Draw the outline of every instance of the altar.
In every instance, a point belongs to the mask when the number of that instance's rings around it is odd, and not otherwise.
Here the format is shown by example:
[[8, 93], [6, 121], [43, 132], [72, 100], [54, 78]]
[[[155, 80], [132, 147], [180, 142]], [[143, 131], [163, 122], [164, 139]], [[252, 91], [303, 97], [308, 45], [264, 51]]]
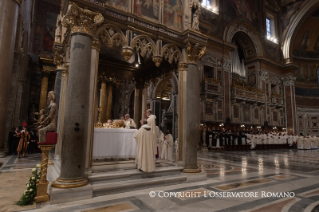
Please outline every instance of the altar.
[[108, 159], [115, 158], [124, 159], [135, 158], [136, 150], [136, 142], [134, 138], [134, 135], [137, 130], [135, 129], [113, 128], [94, 128], [93, 151], [93, 160], [100, 159]]

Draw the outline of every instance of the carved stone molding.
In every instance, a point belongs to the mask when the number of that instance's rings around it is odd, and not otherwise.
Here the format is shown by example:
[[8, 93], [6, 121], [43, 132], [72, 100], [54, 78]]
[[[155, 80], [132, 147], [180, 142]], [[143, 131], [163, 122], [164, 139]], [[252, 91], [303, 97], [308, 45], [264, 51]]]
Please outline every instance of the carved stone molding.
[[61, 69], [63, 68], [64, 56], [62, 51], [60, 50], [56, 50], [55, 49], [53, 58], [53, 62], [56, 66], [56, 69]]
[[260, 80], [262, 81], [266, 81], [268, 78], [268, 72], [264, 70], [260, 70], [259, 74], [260, 76]]
[[178, 62], [178, 71], [187, 71], [188, 69], [188, 65], [189, 64], [185, 63], [180, 62], [179, 64]]
[[97, 39], [93, 39], [92, 44], [92, 49], [97, 49], [95, 50], [100, 51], [101, 45], [100, 41]]
[[122, 52], [121, 53], [124, 57], [127, 62], [132, 56], [133, 54], [133, 48], [129, 46], [125, 46], [122, 48]]
[[231, 43], [232, 41], [232, 39], [237, 32], [243, 32], [248, 35], [251, 39], [254, 45], [257, 55], [258, 56], [263, 56], [264, 54], [263, 47], [256, 32], [254, 30], [250, 25], [242, 23], [234, 23], [229, 26], [228, 25], [224, 33], [224, 40]]
[[162, 57], [160, 56], [153, 56], [153, 61], [154, 61], [156, 66], [159, 67], [162, 61]]
[[62, 76], [65, 77], [68, 75], [68, 69], [63, 69], [62, 72]]
[[68, 8], [67, 14], [64, 17], [62, 21], [62, 25], [67, 28], [71, 28], [71, 34], [76, 33], [84, 33], [89, 35], [93, 37], [93, 34], [97, 26], [98, 25], [103, 23], [104, 19], [104, 18], [100, 13], [96, 13], [86, 9], [83, 9], [74, 4], [70, 4]]
[[197, 43], [194, 45], [193, 45], [188, 42], [188, 44], [186, 46], [187, 57], [187, 61], [190, 63], [197, 63], [198, 60], [205, 54], [206, 48], [205, 46], [202, 46], [198, 43]]
[[294, 86], [296, 79], [297, 78], [292, 76], [292, 75], [288, 75], [290, 76], [282, 77], [281, 79], [283, 82], [284, 86]]

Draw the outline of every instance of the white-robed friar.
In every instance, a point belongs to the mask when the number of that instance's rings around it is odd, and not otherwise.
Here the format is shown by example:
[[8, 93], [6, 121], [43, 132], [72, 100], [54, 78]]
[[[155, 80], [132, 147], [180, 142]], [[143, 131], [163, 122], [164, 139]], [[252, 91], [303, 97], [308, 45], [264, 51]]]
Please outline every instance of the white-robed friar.
[[178, 159], [179, 155], [178, 157], [179, 152], [178, 147], [178, 137], [175, 142], [175, 161], [177, 164], [178, 161]]
[[167, 142], [167, 160], [172, 161], [173, 161], [173, 147], [174, 143], [173, 138], [169, 131], [167, 131], [167, 135], [165, 135], [165, 139]]
[[297, 148], [300, 149], [304, 149], [303, 144], [303, 137], [299, 135], [297, 138]]
[[150, 126], [146, 124], [147, 122], [145, 121], [143, 126], [136, 132], [134, 137], [136, 140], [137, 145], [136, 150], [136, 154], [135, 163], [137, 164], [138, 168], [139, 169], [145, 172], [153, 172], [155, 169], [155, 156], [157, 153], [156, 147], [156, 143], [152, 141], [152, 135], [153, 137], [152, 131]]
[[162, 148], [164, 140], [164, 133], [160, 130], [158, 126], [156, 126], [157, 143], [158, 151], [158, 157], [161, 158], [162, 152]]
[[129, 114], [126, 114], [125, 116], [124, 125], [125, 129], [136, 128], [136, 124], [133, 119], [130, 118]]
[[157, 142], [156, 125], [156, 116], [151, 114], [153, 113], [152, 112], [149, 108], [146, 112], [147, 118], [148, 116], [147, 122], [147, 126], [148, 124], [151, 128], [152, 135], [151, 140], [154, 144], [154, 151], [157, 152]]

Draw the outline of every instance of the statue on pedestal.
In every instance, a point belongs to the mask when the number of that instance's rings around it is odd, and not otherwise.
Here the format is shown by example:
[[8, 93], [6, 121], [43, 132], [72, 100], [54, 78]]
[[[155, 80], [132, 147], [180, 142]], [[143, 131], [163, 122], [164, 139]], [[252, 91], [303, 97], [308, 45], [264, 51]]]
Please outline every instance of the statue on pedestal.
[[52, 132], [56, 131], [56, 115], [57, 111], [55, 99], [55, 93], [52, 91], [51, 90], [48, 94], [48, 101], [50, 102], [48, 108], [48, 115], [40, 124], [39, 129], [39, 142], [46, 142], [46, 133], [48, 132]]

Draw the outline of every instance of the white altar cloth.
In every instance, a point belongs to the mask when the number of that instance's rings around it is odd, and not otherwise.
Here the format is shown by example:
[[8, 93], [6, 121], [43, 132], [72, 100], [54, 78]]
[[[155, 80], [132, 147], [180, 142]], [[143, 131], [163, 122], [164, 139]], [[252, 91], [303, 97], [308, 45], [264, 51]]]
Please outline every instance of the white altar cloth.
[[137, 130], [135, 129], [128, 129], [120, 128], [116, 129], [100, 128], [94, 128], [93, 151], [93, 159], [114, 158], [135, 158], [136, 150], [136, 141], [134, 135]]

